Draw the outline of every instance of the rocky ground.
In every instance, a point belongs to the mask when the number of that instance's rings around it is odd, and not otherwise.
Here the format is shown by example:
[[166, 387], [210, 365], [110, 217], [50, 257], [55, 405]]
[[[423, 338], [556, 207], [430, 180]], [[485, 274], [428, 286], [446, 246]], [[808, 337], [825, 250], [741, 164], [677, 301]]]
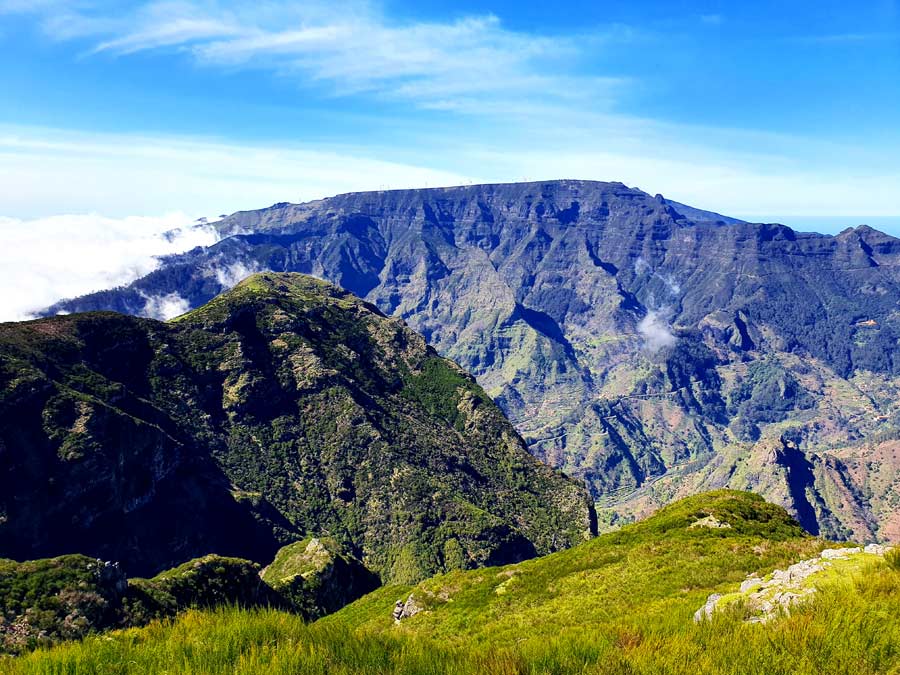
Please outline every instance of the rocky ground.
[[715, 593], [710, 595], [703, 607], [696, 611], [693, 619], [697, 622], [710, 619], [718, 612], [742, 603], [747, 614], [746, 621], [750, 623], [763, 623], [777, 617], [816, 593], [820, 584], [825, 581], [861, 568], [876, 557], [883, 557], [892, 548], [876, 544], [864, 546], [823, 549], [818, 557], [800, 561], [784, 569], [777, 569], [763, 578], [752, 572], [741, 584], [737, 592], [726, 594]]

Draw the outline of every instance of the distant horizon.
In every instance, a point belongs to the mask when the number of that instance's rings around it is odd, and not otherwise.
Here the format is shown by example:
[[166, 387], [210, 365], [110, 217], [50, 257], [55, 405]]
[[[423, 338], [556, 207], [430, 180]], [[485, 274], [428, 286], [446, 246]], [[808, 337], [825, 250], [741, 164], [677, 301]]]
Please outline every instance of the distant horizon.
[[812, 232], [829, 235], [837, 234], [846, 229], [866, 225], [892, 236], [900, 238], [900, 215], [892, 216], [815, 216], [796, 215], [784, 216], [770, 215], [722, 214], [754, 223], [776, 223], [785, 225], [798, 232]]

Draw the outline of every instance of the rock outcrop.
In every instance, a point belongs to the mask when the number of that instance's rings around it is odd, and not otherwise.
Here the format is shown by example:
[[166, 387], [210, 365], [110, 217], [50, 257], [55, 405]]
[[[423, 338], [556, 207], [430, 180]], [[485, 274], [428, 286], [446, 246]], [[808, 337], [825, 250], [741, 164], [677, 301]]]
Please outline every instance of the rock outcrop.
[[425, 610], [412, 593], [405, 600], [401, 599], [396, 602], [392, 615], [394, 619], [395, 623], [399, 623], [403, 620], [413, 616]]
[[775, 618], [816, 593], [816, 584], [823, 578], [826, 571], [844, 575], [857, 571], [874, 557], [881, 558], [892, 548], [874, 544], [863, 547], [847, 547], [821, 550], [819, 557], [800, 561], [784, 569], [777, 569], [763, 578], [751, 573], [741, 585], [738, 592], [724, 595], [720, 593], [711, 594], [704, 605], [694, 615], [694, 621], [710, 620], [716, 612], [742, 601], [747, 616], [746, 621], [750, 623], [761, 623]]
[[274, 561], [262, 571], [261, 577], [292, 610], [312, 620], [333, 612], [379, 586], [379, 578], [332, 539], [312, 537], [289, 545], [278, 552]]

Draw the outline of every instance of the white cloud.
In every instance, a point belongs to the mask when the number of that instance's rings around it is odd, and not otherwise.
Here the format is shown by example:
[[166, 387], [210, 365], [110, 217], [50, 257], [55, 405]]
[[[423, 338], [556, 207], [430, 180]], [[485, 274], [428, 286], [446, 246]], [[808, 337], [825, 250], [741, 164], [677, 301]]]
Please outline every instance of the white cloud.
[[677, 339], [671, 331], [667, 323], [663, 312], [656, 310], [648, 310], [648, 313], [637, 323], [637, 328], [644, 340], [643, 348], [652, 353], [654, 353], [664, 348], [671, 347], [676, 344]]
[[190, 310], [190, 302], [175, 292], [163, 295], [151, 296], [146, 296], [146, 303], [142, 315], [161, 320], [167, 320], [185, 313]]
[[241, 261], [237, 261], [229, 265], [217, 266], [212, 269], [217, 281], [226, 289], [231, 288], [250, 275], [262, 270], [254, 260], [247, 264]]
[[466, 16], [450, 21], [393, 21], [377, 5], [361, 0], [288, 2], [275, 0], [250, 4], [220, 0], [159, 0], [141, 3], [131, 10], [103, 2], [86, 4], [57, 0], [43, 5], [42, 22], [45, 32], [57, 40], [83, 39], [91, 45], [90, 52], [125, 55], [154, 50], [178, 50], [190, 55], [199, 65], [262, 68], [312, 84], [318, 83], [339, 94], [372, 92], [433, 107], [459, 96], [495, 99], [539, 92], [542, 98], [591, 98], [599, 92], [610, 96], [615, 78], [559, 77], [559, 60], [575, 61], [588, 45], [631, 39], [634, 33], [629, 27], [615, 25], [582, 36], [539, 35], [506, 29], [494, 14]]
[[[66, 215], [26, 220], [0, 217], [0, 270], [0, 320], [20, 320], [64, 297], [70, 297], [127, 283], [150, 272], [158, 266], [158, 261], [154, 256], [180, 252], [198, 245], [210, 245], [218, 238], [212, 227], [196, 224], [191, 217], [181, 213], [174, 213], [157, 218], [132, 217], [117, 219], [94, 215]], [[157, 314], [171, 309], [172, 302], [154, 304]]]
[[46, 129], [0, 126], [0, 214], [24, 217], [96, 211], [118, 216], [158, 212], [161, 207], [208, 214], [225, 214], [243, 209], [258, 208], [282, 201], [305, 201], [344, 192], [398, 188], [461, 184], [472, 180], [469, 176], [410, 164], [372, 159], [373, 152], [351, 148], [335, 151], [293, 147], [289, 145], [247, 145], [210, 140], [162, 136], [95, 134]]

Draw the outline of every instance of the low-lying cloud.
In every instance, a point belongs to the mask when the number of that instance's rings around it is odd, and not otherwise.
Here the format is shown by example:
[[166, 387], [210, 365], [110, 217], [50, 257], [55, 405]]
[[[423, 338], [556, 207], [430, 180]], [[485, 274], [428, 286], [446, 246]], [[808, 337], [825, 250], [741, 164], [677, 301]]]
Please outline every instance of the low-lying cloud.
[[[173, 213], [158, 217], [109, 218], [98, 215], [63, 215], [29, 220], [0, 217], [0, 270], [0, 321], [23, 320], [59, 300], [128, 283], [156, 269], [159, 264], [158, 256], [186, 251], [196, 246], [213, 244], [219, 238], [214, 228], [183, 213]], [[174, 298], [148, 299], [148, 314], [161, 317], [181, 307]]]
[[677, 339], [670, 329], [663, 312], [656, 310], [649, 310], [645, 316], [638, 322], [637, 327], [639, 333], [643, 339], [643, 348], [651, 353], [655, 353], [664, 348], [672, 347], [676, 344]]
[[245, 278], [257, 272], [262, 271], [259, 265], [254, 260], [247, 263], [241, 261], [237, 261], [230, 264], [213, 267], [212, 271], [217, 281], [225, 289], [229, 289], [236, 285]]
[[185, 313], [190, 310], [190, 305], [189, 301], [176, 292], [167, 294], [154, 296], [146, 296], [146, 304], [142, 314], [148, 317], [161, 320], [167, 320]]

